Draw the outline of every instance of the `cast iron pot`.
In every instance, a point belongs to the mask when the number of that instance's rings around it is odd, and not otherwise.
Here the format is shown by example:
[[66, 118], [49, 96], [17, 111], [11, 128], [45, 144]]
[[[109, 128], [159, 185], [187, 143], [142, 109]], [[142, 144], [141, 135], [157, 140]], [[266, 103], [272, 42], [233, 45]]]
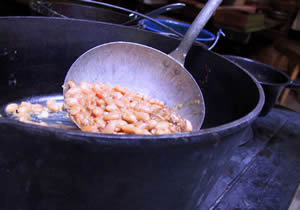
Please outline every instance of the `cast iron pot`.
[[[53, 0], [47, 1], [31, 0], [30, 7], [33, 15], [40, 15], [52, 17], [71, 18], [90, 20], [119, 24], [130, 25], [134, 25], [138, 24], [138, 22], [144, 15], [126, 8], [111, 4], [90, 0], [86, 1], [82, 0], [72, 0], [74, 1], [66, 0], [63, 2]], [[161, 11], [154, 10], [146, 14], [145, 18], [154, 17], [174, 9], [177, 8], [177, 9], [185, 5], [182, 3], [178, 3], [175, 7], [175, 4], [169, 5], [165, 5], [165, 7], [168, 6], [168, 8], [161, 8], [160, 7]], [[169, 32], [167, 28], [166, 30]]]
[[30, 6], [33, 14], [54, 17], [64, 17], [80, 19], [92, 20], [106, 22], [111, 23], [122, 24], [133, 19], [129, 18], [129, 14], [124, 12], [119, 11], [115, 11], [111, 8], [103, 8], [94, 6], [86, 5], [82, 3], [74, 1], [74, 3], [68, 2], [44, 2], [33, 0]]
[[[134, 26], [139, 28], [143, 28], [143, 25], [138, 21], [142, 18], [151, 22], [162, 28], [169, 33], [162, 34], [170, 37], [170, 33], [174, 36], [182, 38], [185, 35], [171, 27], [166, 24], [154, 19], [154, 17], [172, 10], [182, 7], [183, 3], [179, 3], [169, 4], [147, 13], [148, 14], [142, 14], [136, 11], [131, 10], [126, 8], [115, 5], [92, 0], [64, 0], [64, 3], [57, 0], [46, 1], [32, 0], [30, 6], [33, 15], [42, 15], [51, 17], [70, 18], [89, 20], [99, 21], [108, 23], [119, 24], [129, 26]], [[209, 46], [202, 43], [195, 39], [195, 44], [199, 45], [205, 48]], [[209, 49], [212, 49], [218, 41], [220, 34], [219, 36], [219, 32], [216, 39], [212, 44]]]
[[265, 96], [265, 103], [261, 112], [259, 116], [264, 116], [268, 114], [271, 110], [277, 101], [281, 93], [284, 88], [295, 88], [300, 89], [300, 82], [298, 81], [291, 80], [289, 76], [282, 71], [275, 68], [269, 65], [250, 59], [237, 56], [226, 55], [225, 57], [229, 59], [243, 68], [253, 75], [259, 82], [262, 86], [264, 90]]
[[84, 20], [30, 17], [2, 17], [0, 21], [0, 63], [1, 67], [0, 90], [1, 117], [0, 122], [0, 172], [1, 196], [0, 209], [49, 210], [71, 209], [82, 210], [90, 209], [127, 210], [188, 210], [201, 209], [204, 200], [218, 178], [221, 170], [225, 170], [227, 161], [240, 143], [246, 138], [249, 127], [261, 111], [264, 101], [263, 89], [249, 73], [221, 56], [195, 45], [189, 53], [186, 60], [186, 67], [192, 74], [201, 87], [206, 105], [206, 117], [202, 129], [194, 132], [160, 136], [110, 135], [87, 133], [76, 130], [70, 130], [26, 124], [12, 119], [3, 112], [6, 104], [26, 99], [35, 102], [41, 102], [48, 98], [61, 98], [63, 81], [67, 71], [76, 58], [89, 49], [97, 45], [113, 41], [129, 41], [147, 45], [169, 53], [178, 45], [179, 40], [140, 30], [127, 27]]

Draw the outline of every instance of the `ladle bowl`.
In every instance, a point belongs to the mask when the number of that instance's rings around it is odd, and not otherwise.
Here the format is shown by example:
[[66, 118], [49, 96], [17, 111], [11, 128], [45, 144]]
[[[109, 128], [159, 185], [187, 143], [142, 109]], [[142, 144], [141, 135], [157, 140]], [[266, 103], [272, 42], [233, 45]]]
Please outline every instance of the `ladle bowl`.
[[197, 83], [190, 74], [184, 67], [184, 61], [187, 54], [194, 41], [222, 0], [209, 0], [205, 6], [200, 12], [176, 49], [168, 55], [150, 47], [129, 42], [114, 42], [101, 45], [91, 49], [82, 55], [73, 63], [66, 76], [64, 84], [64, 94], [67, 90], [69, 81], [73, 81], [79, 83], [83, 81], [93, 83], [99, 82], [122, 86], [134, 91], [141, 93], [165, 102], [167, 106], [172, 107], [182, 105], [182, 109], [178, 111], [181, 116], [191, 121], [194, 130], [199, 130], [203, 122], [205, 114], [205, 106], [202, 93]]
[[[71, 66], [72, 71], [69, 71], [66, 78], [65, 84], [69, 81], [74, 81], [78, 84], [83, 81], [87, 81], [93, 83], [99, 82], [104, 83], [109, 83], [113, 85], [118, 85], [129, 88], [133, 91], [144, 94], [152, 98], [158, 99], [166, 103], [167, 106], [172, 107], [183, 104], [183, 108], [178, 110], [179, 114], [190, 120], [195, 129], [199, 129], [203, 121], [205, 108], [203, 97], [197, 84], [189, 73], [183, 69], [182, 65], [163, 52], [154, 49], [143, 45], [129, 42], [114, 42], [95, 47], [88, 51], [77, 59], [75, 63]], [[140, 55], [148, 55], [146, 56], [138, 56]], [[89, 69], [88, 73], [85, 69]]]

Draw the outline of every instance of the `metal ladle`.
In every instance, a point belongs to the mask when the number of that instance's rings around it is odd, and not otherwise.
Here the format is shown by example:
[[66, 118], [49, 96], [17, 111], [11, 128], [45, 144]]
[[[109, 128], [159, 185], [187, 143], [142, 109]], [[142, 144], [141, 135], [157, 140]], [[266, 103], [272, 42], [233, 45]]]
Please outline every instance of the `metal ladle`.
[[64, 83], [64, 95], [68, 88], [68, 82], [73, 81], [78, 84], [83, 81], [94, 83], [100, 82], [126, 87], [133, 91], [141, 93], [165, 102], [168, 107], [175, 107], [182, 103], [182, 108], [178, 110], [178, 114], [191, 121], [194, 131], [199, 130], [203, 122], [205, 113], [205, 106], [202, 93], [197, 83], [190, 74], [184, 67], [184, 61], [187, 54], [194, 41], [198, 35], [222, 1], [223, 0], [209, 0], [197, 16], [186, 33], [179, 45], [175, 50], [168, 55], [160, 51], [150, 47], [139, 44], [128, 42], [113, 42], [97, 46], [89, 50], [79, 57], [72, 65], [67, 73]]

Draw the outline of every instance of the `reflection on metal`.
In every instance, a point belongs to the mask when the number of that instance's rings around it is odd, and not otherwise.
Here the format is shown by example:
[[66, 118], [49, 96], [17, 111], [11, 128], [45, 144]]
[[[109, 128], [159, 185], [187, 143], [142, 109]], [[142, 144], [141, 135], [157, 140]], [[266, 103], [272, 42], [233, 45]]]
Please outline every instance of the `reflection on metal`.
[[291, 203], [288, 209], [289, 210], [299, 210], [300, 208], [300, 184], [298, 184], [298, 186], [293, 198]]

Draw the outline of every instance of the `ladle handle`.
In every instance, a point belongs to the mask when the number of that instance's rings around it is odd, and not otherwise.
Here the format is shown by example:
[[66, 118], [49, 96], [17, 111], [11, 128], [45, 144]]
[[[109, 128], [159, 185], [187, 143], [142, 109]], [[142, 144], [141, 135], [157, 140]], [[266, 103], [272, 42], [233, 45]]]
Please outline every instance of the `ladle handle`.
[[[185, 7], [185, 4], [183, 3], [173, 3], [159, 8], [145, 14], [146, 16], [154, 18], [155, 17], [166, 12], [178, 9]], [[128, 22], [123, 23], [123, 25], [131, 25], [137, 23], [140, 19], [141, 21], [142, 17], [138, 17], [132, 20], [126, 21]]]
[[286, 86], [287, 88], [300, 89], [300, 81], [292, 80], [290, 84]]
[[218, 7], [221, 4], [222, 0], [209, 0], [201, 10], [189, 28], [179, 45], [174, 51], [169, 54], [169, 55], [175, 59], [183, 65], [184, 65], [185, 58], [192, 45], [194, 41], [197, 37], [206, 24]]

